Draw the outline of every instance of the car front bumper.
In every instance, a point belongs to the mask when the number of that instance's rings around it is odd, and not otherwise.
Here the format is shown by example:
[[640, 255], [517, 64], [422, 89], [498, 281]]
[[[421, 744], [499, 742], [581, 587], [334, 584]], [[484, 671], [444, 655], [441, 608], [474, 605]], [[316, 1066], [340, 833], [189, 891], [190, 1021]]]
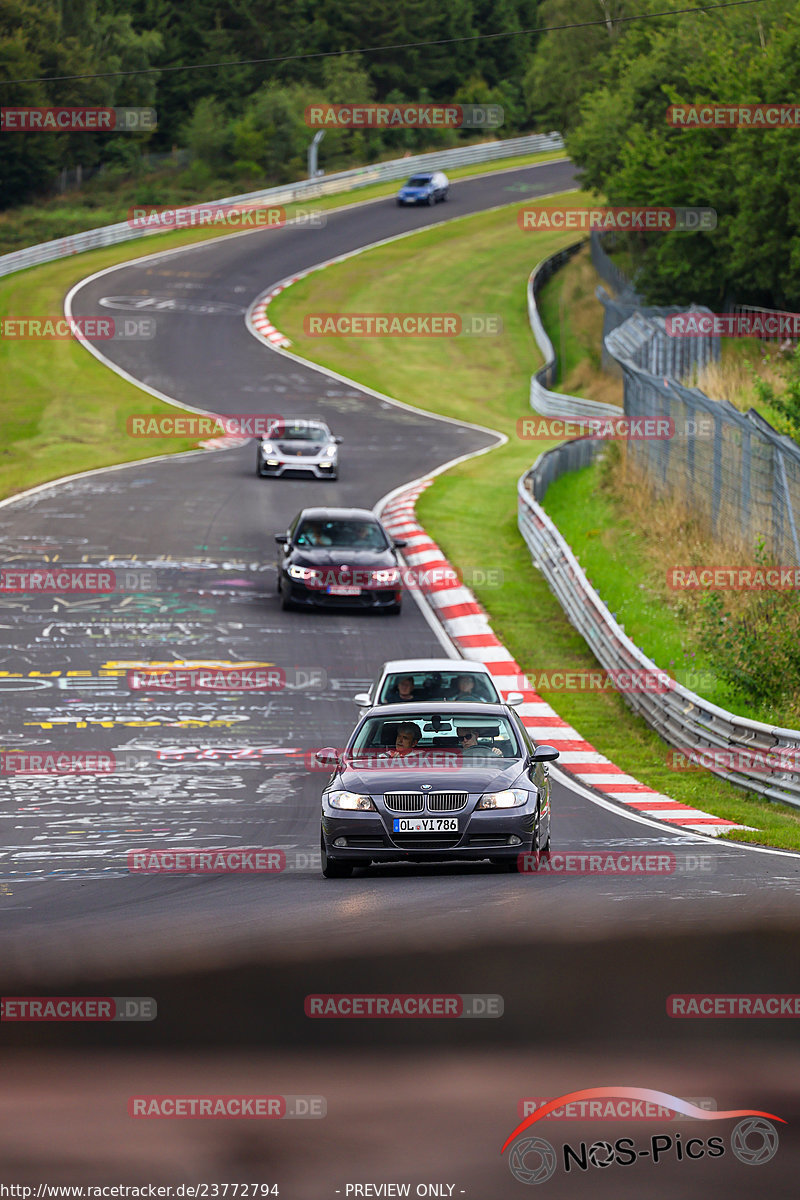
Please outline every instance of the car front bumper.
[[361, 588], [359, 595], [344, 596], [330, 594], [322, 588], [310, 588], [300, 581], [289, 579], [288, 598], [292, 603], [309, 607], [332, 607], [373, 609], [390, 608], [402, 603], [402, 588], [395, 586], [384, 588]]
[[320, 479], [333, 477], [338, 471], [338, 458], [316, 459], [299, 457], [281, 458], [270, 456], [269, 460], [262, 457], [259, 460], [259, 469], [262, 475], [279, 477], [285, 474], [295, 474], [310, 475]]
[[345, 859], [353, 863], [450, 860], [475, 861], [490, 858], [515, 858], [530, 851], [536, 820], [536, 799], [515, 810], [489, 810], [485, 812], [470, 811], [470, 807], [477, 798], [472, 796], [465, 810], [451, 814], [459, 819], [459, 834], [402, 834], [392, 832], [393, 818], [405, 815], [387, 811], [344, 813], [323, 802], [322, 827], [327, 852], [332, 858]]

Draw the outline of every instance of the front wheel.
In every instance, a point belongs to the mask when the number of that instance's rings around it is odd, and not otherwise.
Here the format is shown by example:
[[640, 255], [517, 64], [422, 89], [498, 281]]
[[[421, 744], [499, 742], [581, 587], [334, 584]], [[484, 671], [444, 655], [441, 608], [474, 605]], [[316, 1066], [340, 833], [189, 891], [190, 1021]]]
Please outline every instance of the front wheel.
[[427, 205], [432, 207], [435, 203], [435, 197], [434, 193], [430, 193], [427, 198]]
[[281, 600], [281, 609], [284, 611], [293, 611], [295, 606], [281, 583], [279, 583], [279, 593]]
[[327, 853], [324, 835], [321, 833], [321, 868], [323, 877], [327, 879], [336, 878], [347, 878], [351, 876], [353, 871], [353, 864], [344, 861], [330, 858]]
[[549, 860], [550, 856], [550, 834], [549, 830], [545, 845], [540, 845], [541, 831], [539, 814], [537, 814], [536, 825], [530, 853], [532, 858], [532, 871], [540, 871], [542, 860]]

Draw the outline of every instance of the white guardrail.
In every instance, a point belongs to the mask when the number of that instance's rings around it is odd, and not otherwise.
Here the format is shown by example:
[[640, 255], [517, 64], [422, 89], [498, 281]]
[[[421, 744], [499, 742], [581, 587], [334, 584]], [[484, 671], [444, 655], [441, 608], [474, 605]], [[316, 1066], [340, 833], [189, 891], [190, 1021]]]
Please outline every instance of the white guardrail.
[[529, 323], [538, 347], [544, 359], [544, 365], [535, 372], [530, 381], [530, 406], [543, 416], [570, 419], [585, 417], [606, 418], [618, 418], [623, 415], [620, 407], [548, 390], [555, 379], [557, 365], [555, 352], [551, 341], [545, 330], [538, 312], [537, 301], [538, 292], [544, 284], [555, 272], [587, 243], [589, 239], [583, 239], [542, 261], [534, 268], [528, 280], [527, 293]]
[[[435, 170], [475, 164], [565, 148], [560, 134], [552, 133], [466, 146], [393, 160], [317, 178], [306, 180], [175, 209], [176, 213], [186, 213], [206, 205], [242, 205], [265, 201], [278, 205], [307, 200], [313, 200], [325, 195], [347, 192], [379, 182], [403, 179], [421, 170]], [[0, 257], [0, 276], [78, 253], [154, 235], [163, 231], [157, 228], [133, 228], [125, 221], [21, 249]]]
[[[666, 691], [625, 691], [626, 702], [668, 743], [682, 752], [695, 751], [714, 774], [764, 797], [800, 807], [800, 731], [778, 727], [732, 714], [674, 682]], [[628, 637], [595, 591], [569, 546], [540, 504], [550, 483], [562, 473], [588, 465], [602, 448], [603, 442], [589, 437], [574, 439], [543, 453], [518, 482], [518, 526], [534, 560], [573, 626], [582, 634], [599, 663], [608, 671], [663, 673]], [[528, 282], [528, 298], [532, 329], [544, 333], [535, 303], [534, 277], [541, 278], [549, 263], [558, 260], [549, 275], [581, 247], [578, 243], [539, 265]], [[588, 401], [578, 401], [589, 409], [580, 412], [568, 406], [577, 399], [548, 392], [547, 396], [560, 401], [559, 416], [605, 416], [610, 406]], [[614, 408], [611, 414], [619, 416], [621, 410]], [[541, 351], [548, 357], [538, 336]]]

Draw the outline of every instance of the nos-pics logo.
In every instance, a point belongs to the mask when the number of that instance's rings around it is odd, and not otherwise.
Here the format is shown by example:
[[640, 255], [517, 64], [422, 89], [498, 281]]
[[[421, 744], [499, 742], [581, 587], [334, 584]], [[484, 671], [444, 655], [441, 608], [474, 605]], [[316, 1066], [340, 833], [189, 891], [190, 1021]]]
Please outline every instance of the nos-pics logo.
[[558, 1151], [550, 1141], [536, 1135], [522, 1136], [534, 1124], [567, 1104], [602, 1098], [626, 1099], [654, 1104], [699, 1121], [738, 1120], [730, 1135], [729, 1149], [738, 1160], [748, 1166], [764, 1165], [775, 1156], [779, 1143], [778, 1133], [772, 1121], [785, 1123], [783, 1118], [758, 1110], [709, 1111], [673, 1095], [650, 1089], [623, 1086], [592, 1088], [565, 1094], [539, 1107], [519, 1124], [508, 1137], [501, 1150], [501, 1155], [511, 1146], [508, 1162], [511, 1172], [520, 1183], [531, 1185], [547, 1182], [556, 1172], [560, 1164], [566, 1175], [617, 1166], [632, 1166], [641, 1159], [650, 1159], [657, 1164], [665, 1160], [688, 1161], [721, 1157], [727, 1152], [723, 1136], [696, 1137], [683, 1141], [679, 1133], [654, 1134], [640, 1149], [632, 1138], [624, 1137], [614, 1141], [598, 1140], [590, 1144], [582, 1142], [575, 1146], [565, 1142]]

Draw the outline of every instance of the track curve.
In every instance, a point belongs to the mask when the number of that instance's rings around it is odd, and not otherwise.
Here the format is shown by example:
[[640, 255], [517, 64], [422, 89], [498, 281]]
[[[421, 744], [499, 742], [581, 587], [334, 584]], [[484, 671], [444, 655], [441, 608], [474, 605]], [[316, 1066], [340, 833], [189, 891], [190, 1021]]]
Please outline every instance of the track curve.
[[[572, 164], [558, 161], [458, 182], [447, 206], [408, 211], [387, 199], [331, 213], [324, 228], [256, 232], [153, 256], [92, 276], [74, 291], [73, 311], [80, 316], [104, 311], [111, 297], [118, 313], [141, 311], [141, 300], [155, 297], [157, 330], [153, 341], [110, 344], [115, 367], [182, 403], [223, 413], [319, 413], [344, 440], [338, 483], [258, 480], [252, 446], [136, 464], [41, 489], [6, 506], [1, 552], [8, 563], [59, 554], [63, 560], [150, 570], [157, 581], [142, 597], [2, 599], [0, 609], [8, 646], [0, 680], [9, 731], [5, 747], [101, 748], [139, 763], [104, 780], [0, 781], [4, 833], [0, 855], [0, 950], [10, 962], [52, 964], [67, 956], [107, 966], [137, 958], [152, 962], [253, 944], [285, 947], [335, 937], [340, 946], [363, 944], [366, 926], [377, 943], [491, 935], [500, 922], [507, 937], [541, 922], [554, 931], [629, 926], [652, 920], [734, 912], [745, 897], [750, 913], [797, 904], [800, 856], [761, 854], [636, 821], [612, 804], [598, 804], [567, 781], [553, 784], [556, 849], [658, 847], [701, 852], [708, 864], [694, 872], [634, 879], [591, 877], [513, 878], [484, 867], [397, 867], [335, 883], [322, 881], [315, 864], [321, 774], [307, 770], [300, 752], [346, 738], [356, 714], [352, 699], [386, 658], [443, 653], [435, 632], [416, 605], [407, 601], [401, 618], [281, 612], [274, 594], [274, 537], [304, 503], [373, 505], [388, 491], [455, 458], [492, 446], [492, 434], [393, 405], [256, 343], [244, 324], [245, 310], [270, 284], [316, 263], [400, 232], [512, 202], [514, 190], [532, 197], [573, 187]], [[186, 660], [272, 661], [281, 666], [325, 671], [325, 687], [237, 697], [141, 699], [125, 687], [125, 663]], [[184, 847], [274, 846], [296, 856], [296, 869], [268, 879], [238, 876], [180, 878], [128, 874], [127, 851], [158, 844]]]

